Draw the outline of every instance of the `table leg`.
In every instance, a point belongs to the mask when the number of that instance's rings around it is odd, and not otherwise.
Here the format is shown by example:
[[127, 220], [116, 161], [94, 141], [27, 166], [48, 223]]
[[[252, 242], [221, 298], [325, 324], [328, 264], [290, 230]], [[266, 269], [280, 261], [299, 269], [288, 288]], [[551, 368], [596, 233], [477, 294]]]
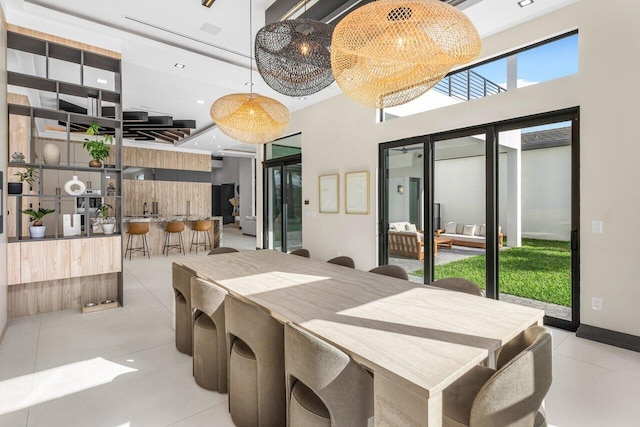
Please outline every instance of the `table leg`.
[[434, 257], [437, 257], [438, 253], [438, 245], [437, 241], [434, 241]]
[[385, 426], [403, 426], [442, 427], [442, 394], [439, 393], [430, 397], [424, 394], [408, 389], [381, 375], [374, 375], [374, 421], [376, 427]]

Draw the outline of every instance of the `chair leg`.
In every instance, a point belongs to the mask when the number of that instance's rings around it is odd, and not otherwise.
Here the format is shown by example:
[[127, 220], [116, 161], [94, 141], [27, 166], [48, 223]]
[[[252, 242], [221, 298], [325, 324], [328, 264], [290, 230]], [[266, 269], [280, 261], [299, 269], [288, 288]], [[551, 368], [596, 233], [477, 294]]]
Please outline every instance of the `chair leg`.
[[165, 230], [164, 242], [162, 254], [165, 254], [165, 251], [167, 256], [168, 256], [167, 246], [169, 238], [169, 232], [168, 234]]
[[191, 253], [194, 244], [195, 234], [196, 236], [196, 232], [194, 229], [192, 232], [192, 237], [190, 247], [190, 251]]
[[128, 238], [127, 249], [125, 253], [125, 258], [127, 251], [129, 254], [129, 260], [131, 261], [131, 246], [132, 235], [130, 234], [129, 233]]
[[206, 249], [206, 242], [208, 239], [209, 243], [209, 250], [211, 250], [213, 249], [211, 241], [210, 233], [211, 232], [207, 231], [205, 233], [205, 251]]
[[150, 260], [150, 254], [148, 245], [146, 237], [146, 233], [142, 235], [143, 239], [143, 255], [146, 254]]
[[185, 248], [184, 246], [182, 232], [180, 232], [179, 235], [179, 242], [181, 250], [184, 256], [186, 256]]

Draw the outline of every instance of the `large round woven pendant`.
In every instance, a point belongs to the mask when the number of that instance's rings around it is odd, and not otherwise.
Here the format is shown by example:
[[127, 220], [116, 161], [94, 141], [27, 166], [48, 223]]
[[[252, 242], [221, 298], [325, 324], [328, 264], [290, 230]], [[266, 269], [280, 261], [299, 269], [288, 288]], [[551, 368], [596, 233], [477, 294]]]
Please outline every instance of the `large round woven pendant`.
[[333, 27], [318, 21], [306, 19], [297, 19], [276, 22], [265, 26], [256, 34], [255, 45], [255, 56], [257, 67], [263, 79], [271, 88], [280, 93], [293, 97], [306, 96], [317, 92], [328, 86], [334, 81], [331, 66], [330, 49]]
[[247, 143], [256, 144], [262, 144], [270, 142], [282, 135], [288, 125], [290, 118], [288, 108], [276, 100], [253, 93], [239, 93], [224, 96], [213, 102], [210, 113], [212, 118], [223, 133], [236, 140]]
[[456, 65], [467, 63], [479, 55], [481, 44], [479, 34], [469, 19], [464, 14], [453, 7], [436, 0], [378, 0], [355, 10], [338, 23], [332, 36], [331, 60], [334, 77], [343, 92], [354, 101], [375, 108], [384, 108], [403, 104], [422, 95], [436, 84]]

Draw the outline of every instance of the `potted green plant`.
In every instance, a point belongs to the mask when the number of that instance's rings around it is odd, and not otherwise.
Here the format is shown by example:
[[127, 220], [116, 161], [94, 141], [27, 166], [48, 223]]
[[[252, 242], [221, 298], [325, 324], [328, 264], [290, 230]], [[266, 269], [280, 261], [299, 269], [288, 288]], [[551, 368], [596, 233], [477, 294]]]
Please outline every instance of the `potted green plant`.
[[34, 220], [29, 228], [31, 238], [41, 238], [45, 236], [46, 228], [42, 223], [42, 218], [47, 215], [56, 211], [53, 209], [49, 209], [39, 208], [37, 211], [30, 209], [23, 210], [22, 213], [29, 215]]
[[107, 204], [103, 204], [97, 208], [97, 212], [99, 213], [102, 218], [101, 223], [102, 228], [105, 234], [113, 234], [115, 227], [115, 217], [109, 217], [109, 209], [113, 209], [112, 205]]
[[86, 137], [83, 146], [86, 149], [93, 160], [89, 164], [90, 167], [102, 167], [102, 160], [109, 157], [110, 147], [113, 143], [113, 137], [110, 135], [102, 135], [100, 139], [100, 125], [94, 121], [86, 131], [86, 133], [95, 138], [91, 139]]
[[19, 182], [8, 182], [8, 193], [16, 195], [22, 194], [23, 190], [23, 182], [25, 182], [32, 188], [35, 182], [38, 178], [38, 173], [35, 168], [31, 167], [30, 168], [26, 168], [25, 172], [16, 172], [14, 175], [18, 177]]

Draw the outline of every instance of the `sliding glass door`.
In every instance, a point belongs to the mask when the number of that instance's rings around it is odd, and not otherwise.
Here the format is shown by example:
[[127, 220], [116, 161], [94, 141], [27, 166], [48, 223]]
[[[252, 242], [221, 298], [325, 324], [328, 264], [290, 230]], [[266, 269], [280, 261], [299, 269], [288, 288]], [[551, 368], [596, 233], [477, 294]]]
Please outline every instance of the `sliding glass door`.
[[[545, 310], [545, 323], [574, 330], [579, 322], [579, 164], [577, 109], [494, 123], [458, 131], [454, 131], [380, 144], [381, 183], [379, 191], [380, 209], [380, 264], [401, 265], [409, 274], [411, 280], [426, 283], [446, 277], [461, 277], [471, 280], [485, 290], [487, 297], [538, 308]], [[421, 209], [415, 208], [417, 192], [420, 198]], [[413, 233], [418, 243], [404, 237]]]

